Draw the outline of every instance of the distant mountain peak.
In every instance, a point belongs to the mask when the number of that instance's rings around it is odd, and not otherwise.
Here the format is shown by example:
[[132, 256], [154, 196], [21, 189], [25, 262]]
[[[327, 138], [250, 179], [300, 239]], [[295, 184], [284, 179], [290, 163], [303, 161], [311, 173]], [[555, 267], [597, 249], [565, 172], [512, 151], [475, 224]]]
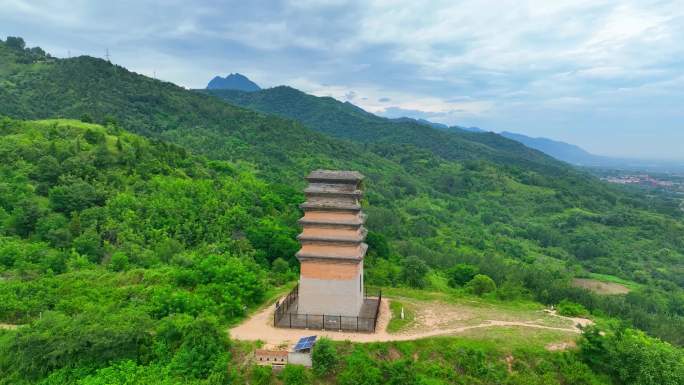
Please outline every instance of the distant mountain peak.
[[231, 73], [225, 77], [215, 76], [207, 85], [206, 89], [227, 89], [244, 91], [249, 92], [258, 91], [262, 89], [255, 83], [245, 76], [239, 73]]

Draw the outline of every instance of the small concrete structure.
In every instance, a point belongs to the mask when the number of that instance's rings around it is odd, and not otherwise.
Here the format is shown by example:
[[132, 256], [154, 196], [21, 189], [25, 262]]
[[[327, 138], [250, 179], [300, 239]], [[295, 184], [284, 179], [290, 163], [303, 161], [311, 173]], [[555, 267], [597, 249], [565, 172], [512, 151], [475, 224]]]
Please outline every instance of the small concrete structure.
[[339, 171], [317, 170], [310, 173], [307, 178], [309, 185], [304, 191], [308, 200], [300, 206], [304, 211], [304, 215], [299, 222], [304, 229], [298, 237], [302, 247], [296, 255], [301, 264], [297, 314], [332, 315], [350, 317], [359, 317], [364, 303], [363, 261], [368, 246], [364, 243], [367, 232], [364, 226], [365, 216], [361, 211], [360, 200], [362, 193], [359, 187], [364, 177], [356, 171]]
[[312, 358], [310, 352], [288, 352], [288, 363], [291, 364], [302, 365], [306, 367], [312, 367]]
[[288, 363], [288, 353], [290, 352], [278, 350], [257, 349], [255, 352], [255, 364], [260, 365], [283, 366]]
[[311, 355], [312, 349], [316, 341], [316, 336], [302, 337], [297, 344], [293, 347], [292, 351], [261, 349], [257, 349], [255, 352], [254, 360], [257, 365], [269, 365], [276, 369], [282, 369], [287, 364], [291, 364], [302, 365], [306, 367], [312, 367], [312, 357]]

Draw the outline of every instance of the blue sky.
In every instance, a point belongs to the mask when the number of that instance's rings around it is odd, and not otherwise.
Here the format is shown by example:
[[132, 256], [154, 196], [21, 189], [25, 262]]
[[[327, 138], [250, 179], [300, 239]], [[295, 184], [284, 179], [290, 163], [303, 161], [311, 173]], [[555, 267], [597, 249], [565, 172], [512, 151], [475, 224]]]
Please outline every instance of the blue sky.
[[241, 72], [264, 87], [286, 84], [317, 95], [327, 95], [356, 104], [369, 111], [389, 117], [408, 116], [496, 131], [504, 130], [568, 141], [598, 154], [646, 158], [684, 159], [684, 1], [564, 1], [437, 1], [371, 0], [352, 2], [329, 0], [270, 1], [89, 1], [69, 0], [35, 1], [0, 0], [0, 36], [18, 35], [59, 57], [84, 54], [102, 57], [108, 48], [113, 62], [135, 71], [191, 88], [203, 87], [214, 75]]

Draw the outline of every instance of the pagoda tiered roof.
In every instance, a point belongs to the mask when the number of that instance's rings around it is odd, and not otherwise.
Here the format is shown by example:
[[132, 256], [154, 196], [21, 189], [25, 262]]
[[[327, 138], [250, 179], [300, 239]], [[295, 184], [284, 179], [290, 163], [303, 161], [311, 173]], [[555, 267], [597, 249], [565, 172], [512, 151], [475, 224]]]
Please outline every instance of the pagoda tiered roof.
[[365, 216], [361, 211], [360, 199], [363, 194], [359, 187], [364, 177], [360, 173], [353, 171], [343, 171], [315, 170], [306, 179], [311, 183], [305, 190], [307, 201], [300, 206], [306, 214], [298, 221], [304, 229], [298, 237], [302, 247], [297, 254], [298, 259], [340, 259], [356, 261], [362, 261], [368, 248], [364, 241], [368, 231], [362, 226], [365, 222]]

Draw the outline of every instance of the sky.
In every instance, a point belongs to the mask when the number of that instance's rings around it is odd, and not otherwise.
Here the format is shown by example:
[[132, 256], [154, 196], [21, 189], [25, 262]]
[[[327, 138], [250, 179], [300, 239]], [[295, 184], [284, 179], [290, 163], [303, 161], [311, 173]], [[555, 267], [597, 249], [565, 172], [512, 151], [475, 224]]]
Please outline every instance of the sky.
[[684, 0], [652, 1], [555, 0], [533, 1], [419, 1], [415, 0], [167, 1], [0, 0], [0, 36], [22, 36], [29, 46], [39, 46], [57, 57], [84, 55], [103, 57], [108, 49], [112, 63], [189, 88], [203, 88], [212, 77], [239, 71], [263, 87], [288, 85], [319, 96], [330, 96], [353, 103], [380, 116], [422, 118], [451, 125], [476, 126], [489, 131], [508, 131], [566, 141], [600, 155], [660, 159], [684, 159]]

